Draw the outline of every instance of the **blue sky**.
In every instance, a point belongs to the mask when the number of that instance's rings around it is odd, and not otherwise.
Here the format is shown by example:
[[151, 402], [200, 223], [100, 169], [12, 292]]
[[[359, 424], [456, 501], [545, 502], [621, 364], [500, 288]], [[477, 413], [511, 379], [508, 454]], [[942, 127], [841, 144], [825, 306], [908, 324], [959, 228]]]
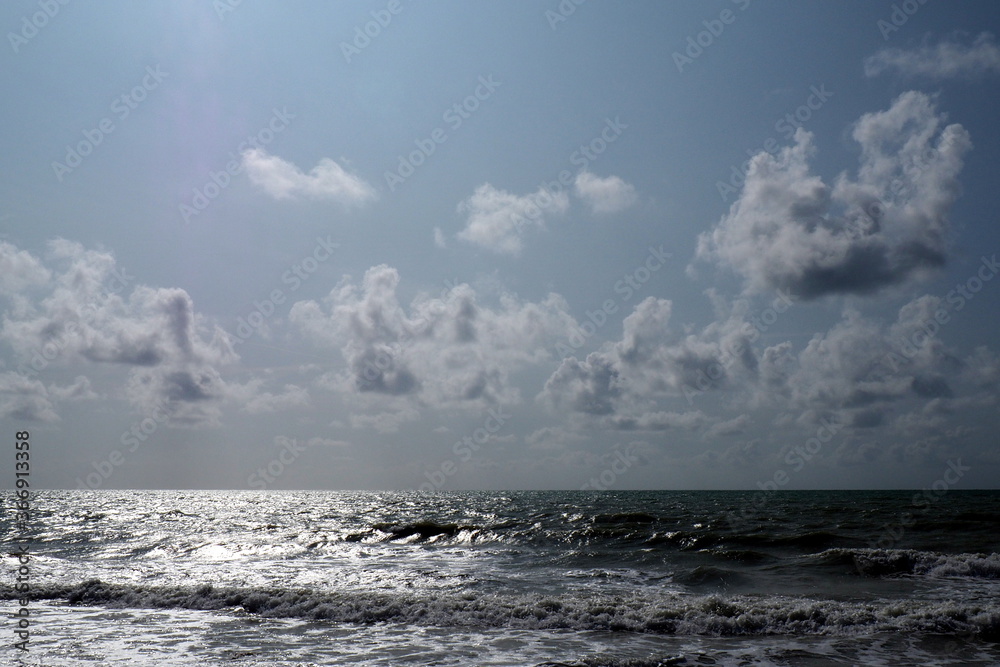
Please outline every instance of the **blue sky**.
[[38, 485], [75, 488], [921, 488], [961, 464], [965, 487], [997, 487], [998, 269], [996, 102], [1000, 72], [1000, 13], [991, 2], [538, 2], [231, 2], [76, 3], [5, 2], [0, 18], [6, 36], [0, 160], [0, 414], [8, 428], [32, 432]]

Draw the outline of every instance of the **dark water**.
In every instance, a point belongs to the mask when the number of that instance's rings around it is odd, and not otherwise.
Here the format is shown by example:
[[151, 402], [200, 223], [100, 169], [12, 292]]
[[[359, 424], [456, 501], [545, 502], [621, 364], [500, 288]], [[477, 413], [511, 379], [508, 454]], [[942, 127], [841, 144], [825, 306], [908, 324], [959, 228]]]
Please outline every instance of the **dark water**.
[[[741, 664], [810, 665], [1000, 664], [1000, 492], [949, 492], [942, 496], [912, 492], [463, 492], [431, 494], [414, 492], [115, 492], [65, 491], [40, 494], [31, 549], [36, 634], [30, 657], [45, 664], [201, 664], [572, 665]], [[16, 558], [5, 558], [0, 598], [11, 601]], [[4, 535], [12, 530], [9, 516], [3, 516]]]

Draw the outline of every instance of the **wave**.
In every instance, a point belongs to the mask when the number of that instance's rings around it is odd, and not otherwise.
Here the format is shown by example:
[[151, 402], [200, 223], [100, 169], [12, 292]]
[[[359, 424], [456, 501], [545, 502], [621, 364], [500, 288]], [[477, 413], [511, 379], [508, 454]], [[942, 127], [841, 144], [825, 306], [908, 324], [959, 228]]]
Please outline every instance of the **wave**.
[[650, 514], [638, 512], [634, 513], [600, 514], [578, 522], [551, 524], [543, 522], [509, 521], [492, 525], [469, 525], [457, 523], [444, 523], [429, 519], [395, 522], [380, 522], [342, 534], [339, 539], [348, 542], [475, 543], [501, 543], [509, 545], [572, 545], [617, 548], [627, 546], [663, 548], [687, 551], [713, 548], [748, 553], [767, 549], [805, 552], [864, 544], [861, 540], [832, 532], [811, 530], [771, 534], [762, 532], [742, 533], [706, 526], [679, 525], [677, 521], [667, 521]]
[[727, 586], [741, 584], [747, 581], [747, 577], [733, 570], [705, 565], [701, 565], [685, 572], [680, 573], [674, 577], [674, 581], [693, 587], [708, 587]]
[[[1000, 606], [994, 602], [937, 602], [914, 600], [871, 602], [822, 600], [777, 596], [697, 596], [657, 593], [605, 595], [478, 594], [470, 591], [426, 596], [380, 592], [320, 592], [304, 589], [216, 588], [209, 584], [196, 587], [148, 587], [91, 580], [75, 585], [42, 585], [34, 591], [34, 599], [62, 600], [71, 605], [240, 611], [265, 617], [296, 618], [352, 624], [390, 623], [442, 627], [561, 629], [710, 636], [773, 635], [851, 635], [884, 632], [904, 632], [975, 636], [993, 640], [1000, 639]], [[17, 594], [9, 587], [0, 590], [0, 598], [15, 599]]]
[[456, 542], [463, 543], [499, 540], [499, 536], [492, 532], [484, 530], [481, 526], [469, 525], [461, 525], [453, 523], [442, 524], [427, 519], [409, 523], [398, 523], [386, 522], [373, 524], [370, 530], [345, 535], [344, 542], [390, 542], [394, 541], [419, 542]]
[[979, 579], [1000, 579], [1000, 554], [951, 554], [905, 549], [829, 549], [815, 556], [815, 562], [821, 565], [850, 566], [863, 576], [880, 577], [898, 575], [910, 575], [934, 577], [953, 577]]

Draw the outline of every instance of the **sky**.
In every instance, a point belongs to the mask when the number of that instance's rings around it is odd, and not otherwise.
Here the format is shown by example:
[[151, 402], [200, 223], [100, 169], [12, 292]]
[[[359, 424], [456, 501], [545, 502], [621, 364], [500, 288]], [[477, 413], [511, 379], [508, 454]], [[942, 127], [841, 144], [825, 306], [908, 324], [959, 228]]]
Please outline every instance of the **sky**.
[[1000, 9], [995, 2], [889, 1], [524, 2], [112, 1], [20, 0], [2, 3], [0, 136], [0, 418], [8, 432], [30, 431], [33, 485], [44, 488], [421, 489], [631, 489], [1000, 488], [999, 206]]

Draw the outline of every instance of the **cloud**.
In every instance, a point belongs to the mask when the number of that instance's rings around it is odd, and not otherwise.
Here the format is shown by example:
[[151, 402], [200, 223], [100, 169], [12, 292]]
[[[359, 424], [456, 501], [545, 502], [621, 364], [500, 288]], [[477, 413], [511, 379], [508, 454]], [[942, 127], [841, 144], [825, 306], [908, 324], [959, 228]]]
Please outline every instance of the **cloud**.
[[19, 250], [12, 244], [5, 242], [0, 242], [0, 294], [12, 294], [33, 286], [43, 285], [50, 280], [50, 273], [39, 260], [26, 251]]
[[734, 387], [743, 379], [756, 377], [758, 364], [745, 333], [745, 324], [736, 311], [696, 332], [688, 333], [671, 330], [672, 302], [648, 296], [622, 321], [622, 339], [607, 343], [581, 361], [573, 357], [566, 358], [546, 382], [537, 399], [554, 411], [563, 410], [606, 419], [607, 426], [618, 429], [660, 430], [675, 427], [696, 428], [712, 421], [701, 414], [685, 413], [680, 416], [657, 409], [657, 400], [669, 400]]
[[442, 230], [438, 227], [433, 227], [433, 235], [435, 246], [442, 249], [447, 247], [447, 244], [445, 236]]
[[[749, 302], [743, 299], [727, 304], [715, 298], [716, 319], [700, 329], [672, 326], [672, 302], [648, 296], [623, 320], [620, 340], [607, 341], [583, 359], [564, 358], [535, 399], [554, 413], [564, 415], [578, 432], [629, 430], [653, 432], [672, 430], [697, 431], [705, 442], [748, 432], [757, 423], [771, 418], [785, 430], [798, 428], [806, 439], [821, 425], [834, 425], [847, 436], [890, 443], [895, 437], [943, 432], [974, 409], [987, 410], [995, 401], [992, 391], [1000, 377], [1000, 357], [982, 346], [963, 358], [937, 335], [948, 315], [947, 304], [941, 297], [926, 295], [904, 303], [890, 320], [868, 317], [849, 307], [829, 329], [816, 334], [799, 350], [788, 341], [756, 347], [760, 331], [751, 326]], [[729, 419], [712, 415], [708, 409], [718, 407], [748, 411]], [[865, 444], [863, 458], [873, 456]]]
[[92, 390], [92, 386], [90, 380], [85, 376], [80, 376], [76, 377], [72, 384], [61, 386], [53, 384], [49, 385], [48, 390], [50, 395], [60, 400], [93, 400], [99, 398], [98, 394]]
[[592, 353], [582, 362], [573, 357], [565, 358], [558, 368], [545, 383], [542, 394], [545, 401], [555, 408], [566, 406], [574, 411], [591, 415], [608, 415], [615, 411], [615, 402], [621, 394], [620, 378], [614, 360], [603, 354]]
[[[193, 300], [180, 288], [152, 288], [138, 284], [125, 298], [125, 285], [118, 285], [118, 292], [108, 288], [123, 276], [110, 252], [86, 249], [80, 244], [59, 239], [49, 242], [47, 256], [54, 269], [44, 269], [49, 278], [36, 299], [15, 299], [16, 307], [6, 310], [0, 330], [0, 339], [10, 345], [21, 360], [20, 369], [26, 378], [51, 365], [104, 364], [128, 368], [127, 397], [140, 412], [162, 411], [173, 424], [195, 425], [218, 422], [218, 403], [226, 399], [231, 388], [222, 379], [216, 368], [239, 359], [222, 329], [208, 325], [194, 310]], [[86, 397], [92, 393], [86, 378], [79, 380], [72, 386], [51, 391], [49, 397], [63, 400]], [[51, 407], [36, 400], [34, 414], [49, 420]]]
[[28, 378], [14, 372], [6, 371], [0, 373], [0, 417], [17, 421], [57, 422], [59, 418], [49, 397], [49, 393], [40, 381]]
[[741, 434], [745, 432], [752, 422], [750, 416], [746, 414], [742, 414], [734, 418], [714, 424], [705, 431], [705, 439], [711, 439]]
[[888, 325], [864, 317], [855, 310], [847, 309], [841, 320], [825, 333], [815, 335], [798, 355], [794, 366], [787, 376], [788, 404], [803, 411], [804, 422], [815, 422], [822, 416], [833, 416], [840, 422], [859, 428], [871, 428], [888, 423], [892, 412], [910, 405], [927, 405], [935, 401], [950, 401], [963, 381], [963, 365], [955, 353], [935, 334], [939, 327], [935, 319], [946, 306], [939, 297], [925, 295], [909, 302], [900, 308], [894, 321]]
[[[336, 392], [358, 410], [399, 411], [413, 405], [480, 409], [519, 402], [519, 392], [511, 380], [511, 373], [549, 359], [549, 349], [576, 325], [563, 298], [553, 294], [538, 303], [522, 301], [511, 295], [502, 295], [496, 305], [485, 305], [470, 285], [462, 284], [443, 290], [439, 296], [419, 295], [407, 308], [400, 304], [397, 296], [400, 280], [397, 270], [384, 264], [368, 269], [359, 285], [346, 276], [323, 301], [300, 301], [291, 307], [288, 320], [302, 335], [321, 347], [339, 349], [347, 369], [327, 373], [321, 380], [320, 387]], [[353, 422], [379, 427], [368, 418]]]
[[377, 198], [376, 190], [361, 178], [347, 171], [334, 161], [325, 157], [306, 175], [297, 166], [261, 149], [248, 149], [242, 153], [244, 167], [252, 183], [275, 199], [285, 199], [304, 196], [316, 199], [331, 199], [346, 205], [366, 203]]
[[553, 193], [543, 188], [530, 195], [518, 196], [496, 188], [488, 182], [476, 188], [472, 196], [459, 204], [458, 211], [466, 215], [466, 227], [457, 234], [460, 239], [500, 254], [518, 255], [522, 249], [522, 238], [529, 228], [544, 227], [545, 215], [565, 213], [569, 205], [568, 195], [564, 192]]
[[607, 178], [600, 178], [589, 172], [581, 172], [575, 179], [574, 188], [575, 194], [587, 203], [594, 214], [608, 214], [618, 212], [634, 204], [637, 200], [635, 188], [615, 175]]
[[1000, 357], [984, 346], [978, 346], [966, 360], [964, 375], [968, 380], [981, 387], [993, 387], [1000, 383]]
[[803, 300], [834, 294], [869, 294], [923, 275], [945, 263], [949, 210], [959, 193], [958, 175], [963, 167], [962, 156], [971, 146], [967, 132], [957, 123], [942, 128], [944, 117], [937, 113], [929, 96], [911, 90], [897, 98], [888, 110], [863, 115], [853, 128], [853, 138], [862, 147], [857, 181], [842, 173], [831, 186], [809, 171], [809, 161], [815, 152], [810, 133], [797, 129], [793, 146], [783, 148], [776, 156], [763, 151], [755, 156], [739, 198], [712, 231], [699, 235], [697, 257], [727, 267], [743, 277], [747, 293], [779, 288]]
[[674, 412], [660, 411], [643, 413], [636, 417], [626, 416], [617, 416], [609, 420], [611, 427], [622, 430], [661, 431], [675, 429], [695, 430], [709, 423], [710, 419], [699, 410], [678, 413]]
[[260, 380], [249, 383], [249, 395], [242, 408], [246, 412], [253, 414], [273, 413], [290, 409], [303, 408], [310, 405], [310, 397], [307, 389], [290, 384], [286, 384], [280, 393], [273, 393], [259, 390], [261, 384]]
[[967, 45], [954, 41], [943, 41], [934, 46], [924, 46], [918, 49], [906, 50], [895, 48], [882, 50], [864, 61], [865, 76], [873, 77], [892, 70], [898, 71], [901, 75], [909, 77], [921, 77], [938, 80], [964, 77], [969, 78], [1000, 73], [1000, 49], [991, 34], [983, 32], [972, 43]]
[[386, 411], [373, 414], [351, 414], [350, 421], [352, 428], [359, 429], [371, 428], [380, 434], [390, 434], [399, 432], [401, 426], [406, 422], [419, 421], [420, 415], [418, 411], [410, 406], [397, 411]]
[[563, 426], [547, 426], [536, 430], [526, 436], [525, 441], [532, 450], [547, 451], [567, 450], [576, 447], [586, 439], [580, 434]]

